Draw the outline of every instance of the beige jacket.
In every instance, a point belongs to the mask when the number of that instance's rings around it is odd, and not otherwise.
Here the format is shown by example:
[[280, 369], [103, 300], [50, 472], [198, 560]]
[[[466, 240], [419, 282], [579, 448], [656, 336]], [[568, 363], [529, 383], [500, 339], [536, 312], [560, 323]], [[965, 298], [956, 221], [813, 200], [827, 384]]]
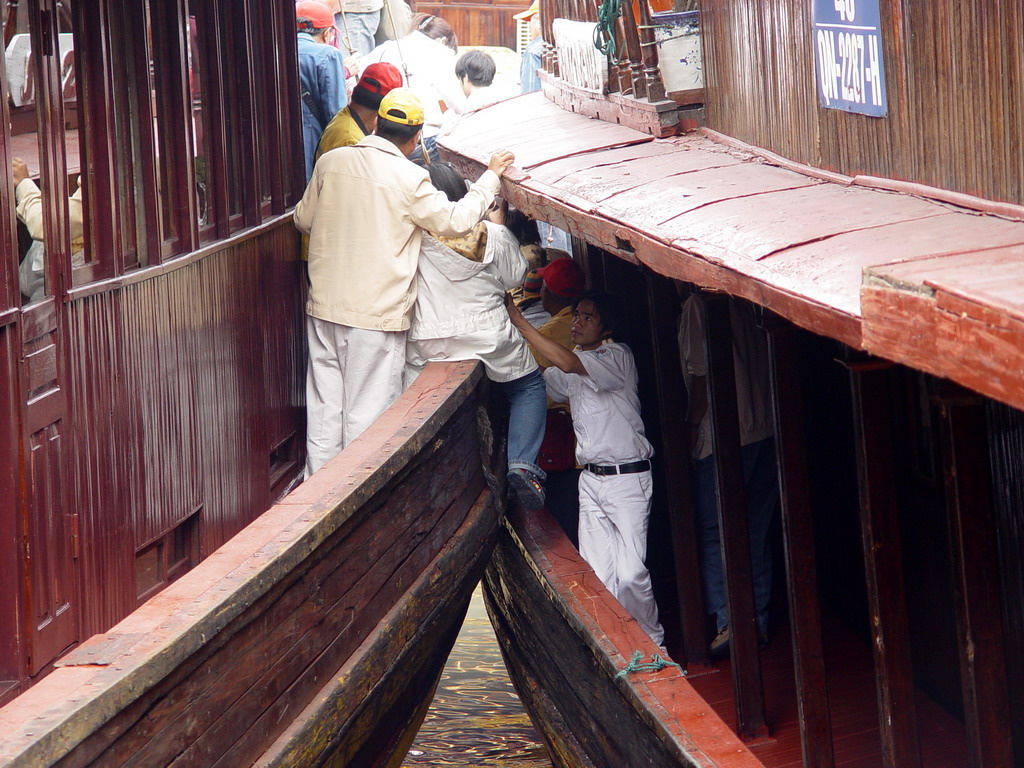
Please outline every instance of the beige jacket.
[[416, 296], [415, 279], [423, 229], [448, 237], [465, 234], [481, 220], [501, 185], [498, 176], [488, 169], [459, 202], [453, 203], [430, 183], [427, 171], [406, 159], [392, 142], [371, 134], [354, 146], [338, 148], [324, 154], [316, 164], [313, 176], [293, 214], [298, 230], [309, 235], [309, 295], [306, 312], [313, 317], [351, 327], [397, 332], [408, 329]]
[[[31, 179], [24, 179], [15, 189], [17, 216], [23, 221], [31, 237], [36, 240], [44, 240], [42, 200], [40, 190]], [[68, 198], [70, 235], [73, 242], [80, 242], [83, 236], [83, 211], [81, 178], [76, 192]]]

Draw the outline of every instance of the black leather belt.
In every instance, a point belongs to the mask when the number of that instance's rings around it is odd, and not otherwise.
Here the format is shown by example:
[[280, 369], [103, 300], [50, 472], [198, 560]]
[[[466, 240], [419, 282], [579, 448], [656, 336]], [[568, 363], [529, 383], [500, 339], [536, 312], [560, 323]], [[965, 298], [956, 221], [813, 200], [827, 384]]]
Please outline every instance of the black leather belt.
[[605, 465], [585, 464], [583, 468], [594, 474], [603, 476], [610, 475], [637, 473], [647, 471], [651, 469], [651, 463], [648, 459], [619, 465]]

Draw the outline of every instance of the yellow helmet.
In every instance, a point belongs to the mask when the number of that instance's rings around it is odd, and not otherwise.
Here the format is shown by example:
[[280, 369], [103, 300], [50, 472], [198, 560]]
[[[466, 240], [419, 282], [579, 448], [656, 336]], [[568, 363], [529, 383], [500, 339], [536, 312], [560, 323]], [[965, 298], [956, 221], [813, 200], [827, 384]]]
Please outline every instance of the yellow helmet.
[[424, 121], [424, 112], [422, 102], [408, 87], [393, 88], [383, 97], [378, 110], [379, 118], [400, 124], [412, 126], [422, 125]]

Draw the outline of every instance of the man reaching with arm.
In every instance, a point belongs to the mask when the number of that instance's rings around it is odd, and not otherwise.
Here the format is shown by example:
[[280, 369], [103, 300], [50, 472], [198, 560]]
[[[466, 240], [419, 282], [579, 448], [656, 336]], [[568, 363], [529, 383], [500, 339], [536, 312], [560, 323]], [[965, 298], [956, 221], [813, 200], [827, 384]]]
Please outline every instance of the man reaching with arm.
[[493, 154], [488, 168], [461, 200], [453, 203], [430, 183], [427, 171], [406, 159], [416, 146], [423, 123], [423, 105], [408, 88], [390, 90], [380, 104], [376, 132], [356, 144], [325, 153], [316, 164], [312, 178], [294, 212], [295, 227], [309, 236], [307, 323], [309, 362], [307, 372], [307, 477], [354, 439], [396, 399], [402, 390], [406, 337], [415, 300], [415, 279], [423, 230], [450, 237], [464, 235], [482, 219], [499, 188], [499, 179], [515, 158], [507, 150]]
[[611, 593], [618, 599], [659, 647], [665, 642], [653, 593], [650, 575], [645, 563], [652, 488], [650, 457], [654, 452], [644, 433], [637, 390], [637, 372], [630, 348], [613, 339], [621, 328], [623, 314], [615, 297], [605, 292], [585, 291], [574, 300], [571, 338], [577, 347], [571, 351], [533, 328], [510, 301], [505, 304], [513, 323], [532, 346], [553, 364], [543, 372], [548, 394], [554, 401], [570, 402], [576, 439], [576, 459], [584, 468], [579, 480], [579, 551]]

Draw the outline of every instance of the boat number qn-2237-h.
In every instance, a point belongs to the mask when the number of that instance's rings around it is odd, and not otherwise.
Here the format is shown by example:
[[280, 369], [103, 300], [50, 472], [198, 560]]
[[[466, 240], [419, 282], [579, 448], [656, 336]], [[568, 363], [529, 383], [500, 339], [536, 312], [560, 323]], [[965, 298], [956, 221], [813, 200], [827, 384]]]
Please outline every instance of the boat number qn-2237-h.
[[878, 117], [886, 116], [887, 110], [878, 0], [814, 0], [813, 17], [815, 63], [818, 97], [822, 106]]

